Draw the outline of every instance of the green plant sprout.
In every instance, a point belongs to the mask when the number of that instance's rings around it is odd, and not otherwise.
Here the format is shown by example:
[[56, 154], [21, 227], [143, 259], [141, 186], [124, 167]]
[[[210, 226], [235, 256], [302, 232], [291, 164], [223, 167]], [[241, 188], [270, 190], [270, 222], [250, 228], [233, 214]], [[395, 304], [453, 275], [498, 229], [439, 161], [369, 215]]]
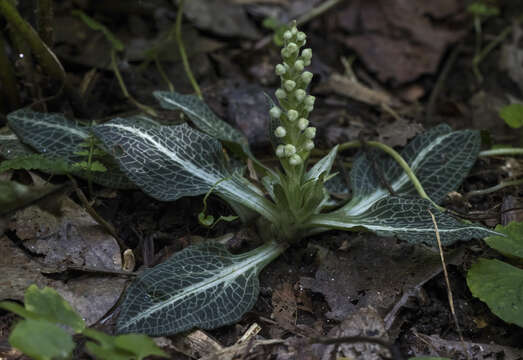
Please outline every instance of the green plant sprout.
[[505, 236], [490, 236], [485, 239], [486, 243], [491, 247], [504, 255], [514, 263], [514, 265], [508, 263], [497, 259], [490, 259], [480, 258], [470, 269], [467, 275], [467, 284], [472, 294], [485, 302], [493, 313], [505, 321], [523, 327], [523, 270], [517, 266], [523, 258], [523, 222], [512, 222], [505, 226], [501, 225], [496, 225], [496, 230]]
[[166, 353], [157, 347], [153, 340], [144, 335], [136, 334], [131, 334], [116, 336], [112, 336], [87, 327], [80, 315], [53, 289], [46, 287], [40, 289], [35, 285], [30, 285], [25, 293], [23, 307], [17, 303], [6, 301], [0, 302], [0, 308], [11, 311], [24, 319], [19, 321], [12, 330], [8, 340], [10, 344], [35, 360], [70, 359], [75, 346], [72, 336], [66, 329], [76, 334], [81, 334], [92, 340], [86, 342], [86, 348], [96, 359], [109, 360], [140, 360], [151, 355], [167, 357]]
[[[110, 180], [127, 179], [150, 196], [162, 201], [173, 201], [185, 196], [203, 195], [211, 192], [229, 204], [243, 222], [256, 221], [264, 245], [242, 254], [231, 254], [223, 244], [211, 241], [189, 246], [158, 266], [144, 270], [125, 292], [116, 326], [119, 333], [144, 333], [154, 336], [172, 334], [196, 327], [210, 329], [238, 321], [256, 302], [259, 290], [258, 275], [264, 267], [301, 239], [335, 229], [351, 231], [371, 231], [382, 236], [395, 236], [410, 243], [436, 246], [433, 222], [428, 210], [435, 215], [443, 245], [498, 234], [484, 227], [454, 218], [439, 205], [448, 193], [457, 189], [477, 159], [480, 147], [479, 132], [470, 130], [452, 131], [448, 125], [441, 125], [417, 136], [399, 153], [384, 144], [373, 142], [354, 142], [336, 146], [313, 165], [309, 158], [314, 148], [317, 129], [310, 123], [309, 116], [315, 105], [315, 97], [307, 93], [314, 74], [304, 69], [311, 63], [312, 49], [304, 48], [307, 36], [292, 24], [283, 33], [282, 62], [274, 68], [281, 81], [270, 109], [270, 138], [280, 165], [277, 169], [268, 168], [254, 156], [244, 135], [214, 114], [198, 96], [156, 91], [154, 95], [164, 109], [182, 111], [193, 124], [161, 125], [147, 115], [113, 119], [105, 124], [85, 126], [66, 120], [61, 114], [40, 114], [27, 109], [18, 110], [8, 115], [8, 123], [20, 140], [41, 154], [68, 159], [65, 150], [73, 154], [88, 133], [99, 139], [99, 147], [119, 166], [107, 166], [107, 172], [93, 174], [93, 181], [106, 186], [120, 187], [124, 183]], [[340, 149], [364, 146], [354, 161], [350, 175], [352, 197], [346, 204], [330, 196], [332, 192], [348, 191], [331, 167]], [[255, 183], [242, 176], [246, 167], [227, 160], [222, 149], [222, 143], [234, 153], [252, 161], [261, 180]], [[212, 224], [203, 211], [202, 219]]]

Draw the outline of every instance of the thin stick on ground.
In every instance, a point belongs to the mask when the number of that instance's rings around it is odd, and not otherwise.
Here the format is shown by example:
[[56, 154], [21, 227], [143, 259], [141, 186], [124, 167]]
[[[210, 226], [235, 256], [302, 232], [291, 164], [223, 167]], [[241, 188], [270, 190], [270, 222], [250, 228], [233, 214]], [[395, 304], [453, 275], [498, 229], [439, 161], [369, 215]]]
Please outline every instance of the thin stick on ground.
[[456, 315], [450, 281], [448, 275], [446, 264], [443, 251], [439, 232], [437, 222], [433, 213], [429, 210], [428, 210], [433, 222], [440, 255], [443, 271], [447, 289], [448, 300], [451, 311], [456, 327], [459, 337], [468, 360], [471, 360], [468, 349], [465, 343], [461, 329]]

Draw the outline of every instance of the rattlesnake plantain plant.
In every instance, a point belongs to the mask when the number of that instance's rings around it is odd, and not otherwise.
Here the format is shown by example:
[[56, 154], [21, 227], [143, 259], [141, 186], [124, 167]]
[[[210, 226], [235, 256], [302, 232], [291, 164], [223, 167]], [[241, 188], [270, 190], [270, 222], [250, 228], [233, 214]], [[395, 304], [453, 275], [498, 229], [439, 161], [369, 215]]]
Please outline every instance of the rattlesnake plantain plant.
[[[435, 245], [434, 229], [429, 210], [435, 214], [443, 244], [448, 245], [460, 240], [484, 237], [495, 233], [483, 227], [455, 219], [436, 204], [441, 202], [446, 194], [459, 186], [475, 161], [479, 150], [479, 133], [471, 130], [453, 131], [446, 125], [441, 125], [413, 139], [400, 154], [382, 144], [371, 142], [367, 144], [384, 150], [393, 156], [379, 157], [375, 150], [360, 153], [354, 162], [351, 172], [352, 199], [346, 204], [337, 204], [328, 190], [342, 185], [331, 169], [339, 148], [335, 147], [314, 165], [310, 163], [309, 156], [315, 145], [316, 128], [309, 123], [309, 114], [314, 109], [315, 98], [307, 93], [313, 74], [305, 69], [311, 62], [312, 50], [305, 47], [307, 36], [292, 25], [283, 34], [282, 62], [274, 68], [282, 83], [275, 93], [278, 103], [270, 107], [271, 140], [281, 167], [276, 169], [267, 168], [254, 157], [244, 135], [220, 119], [197, 96], [158, 91], [153, 94], [164, 108], [183, 111], [197, 129], [186, 124], [165, 126], [145, 116], [114, 119], [106, 123], [89, 127], [66, 121], [61, 115], [40, 115], [29, 110], [21, 110], [8, 115], [10, 126], [26, 144], [51, 157], [75, 152], [78, 142], [90, 132], [99, 140], [108, 157], [112, 157], [119, 167], [108, 167], [108, 171], [95, 175], [92, 180], [110, 186], [110, 180], [126, 178], [152, 197], [164, 201], [173, 201], [182, 197], [204, 194], [211, 191], [230, 204], [243, 221], [258, 218], [259, 231], [266, 242], [261, 246], [243, 254], [233, 255], [219, 242], [206, 242], [189, 246], [158, 266], [144, 270], [126, 291], [117, 323], [119, 333], [138, 332], [156, 336], [176, 333], [195, 327], [209, 329], [238, 321], [255, 303], [259, 289], [258, 275], [263, 268], [287, 249], [290, 244], [306, 237], [333, 229], [356, 231], [369, 230], [384, 236], [395, 236], [408, 242]], [[240, 151], [251, 159], [261, 177], [260, 183], [254, 183], [243, 177], [244, 167], [231, 165], [224, 157], [222, 143], [234, 151]], [[343, 149], [362, 144], [355, 142], [342, 145]], [[374, 167], [367, 157], [373, 156]]]

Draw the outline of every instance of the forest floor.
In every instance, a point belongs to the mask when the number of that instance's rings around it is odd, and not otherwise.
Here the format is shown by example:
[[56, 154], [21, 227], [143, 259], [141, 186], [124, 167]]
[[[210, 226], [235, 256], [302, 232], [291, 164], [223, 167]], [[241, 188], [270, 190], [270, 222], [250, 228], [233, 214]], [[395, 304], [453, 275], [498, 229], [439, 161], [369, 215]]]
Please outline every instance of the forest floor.
[[[306, 32], [314, 55], [310, 71], [316, 74], [310, 90], [318, 99], [310, 120], [318, 129], [318, 148], [327, 149], [340, 142], [362, 139], [377, 140], [399, 149], [412, 137], [440, 123], [447, 123], [454, 129], [480, 129], [484, 150], [494, 145], [523, 146], [523, 131], [511, 128], [499, 116], [500, 107], [523, 99], [523, 23], [515, 21], [523, 12], [523, 3], [518, 0], [492, 1], [501, 11], [481, 22], [482, 49], [508, 28], [507, 35], [479, 62], [479, 74], [473, 69], [478, 33], [463, 1], [408, 1], [398, 0], [342, 1], [324, 12], [314, 11], [323, 1], [313, 0], [186, 0], [182, 33], [192, 69], [206, 101], [220, 117], [244, 131], [257, 157], [269, 163], [272, 151], [267, 133], [268, 107], [264, 93], [272, 94], [279, 85], [273, 66], [279, 62], [279, 49], [273, 42], [271, 30], [261, 24], [270, 17], [284, 23], [294, 19], [304, 20], [300, 29]], [[459, 243], [444, 249], [458, 327], [453, 318], [438, 251], [369, 233], [331, 231], [296, 243], [260, 274], [261, 292], [255, 307], [238, 323], [209, 331], [196, 331], [159, 339], [160, 345], [176, 359], [207, 358], [233, 345], [250, 330], [257, 340], [284, 339], [274, 343], [267, 342], [235, 355], [237, 359], [322, 359], [347, 358], [380, 359], [377, 345], [305, 345], [301, 340], [321, 336], [376, 336], [395, 344], [406, 357], [425, 355], [467, 360], [466, 347], [472, 359], [523, 359], [523, 329], [507, 323], [492, 314], [487, 305], [471, 295], [466, 282], [467, 269], [480, 257], [498, 257], [481, 239]], [[88, 119], [104, 119], [138, 111], [124, 96], [111, 66], [110, 45], [101, 33], [93, 30], [70, 11], [79, 8], [108, 27], [126, 46], [118, 56], [118, 65], [129, 92], [141, 103], [156, 107], [152, 92], [168, 85], [146, 52], [158, 44], [158, 59], [177, 92], [192, 93], [174, 40], [162, 41], [174, 24], [177, 8], [169, 0], [143, 1], [114, 0], [105, 2], [63, 1], [56, 5], [53, 50], [76, 85], [87, 84], [82, 115], [60, 98], [47, 101], [45, 110]], [[55, 287], [94, 326], [112, 333], [118, 309], [114, 307], [129, 277], [74, 269], [70, 264], [85, 264], [90, 255], [100, 260], [89, 265], [102, 267], [121, 251], [115, 240], [101, 230], [77, 236], [94, 222], [70, 187], [0, 220], [0, 275], [0, 299], [21, 300], [26, 287], [32, 283]], [[158, 202], [138, 190], [117, 191], [95, 186], [94, 208], [102, 218], [114, 225], [119, 238], [134, 252], [137, 270], [160, 263], [174, 253], [203, 238], [225, 238], [232, 251], [242, 251], [258, 241], [255, 228], [243, 228], [239, 222], [221, 223], [209, 230], [199, 225], [197, 217], [202, 207], [202, 197], [186, 198], [172, 202]], [[523, 160], [506, 156], [479, 159], [460, 188], [447, 199], [444, 206], [468, 215], [472, 220], [489, 227], [523, 220], [523, 187], [508, 187], [489, 193], [471, 193], [523, 175]], [[0, 359], [22, 359], [22, 355], [8, 346], [7, 337], [16, 317], [0, 310]], [[28, 79], [21, 86], [20, 98], [26, 106], [37, 101]], [[228, 215], [233, 211], [217, 198], [209, 198], [210, 213]], [[336, 166], [350, 163], [357, 151], [345, 151]], [[28, 1], [18, 8], [32, 22], [33, 10]], [[18, 173], [17, 179], [28, 182], [36, 174]], [[81, 349], [74, 358], [90, 358]], [[66, 182], [67, 178], [55, 177], [53, 183]], [[65, 240], [71, 242], [68, 249], [59, 244]], [[222, 360], [234, 356], [226, 350]], [[460, 341], [458, 325], [465, 341]]]

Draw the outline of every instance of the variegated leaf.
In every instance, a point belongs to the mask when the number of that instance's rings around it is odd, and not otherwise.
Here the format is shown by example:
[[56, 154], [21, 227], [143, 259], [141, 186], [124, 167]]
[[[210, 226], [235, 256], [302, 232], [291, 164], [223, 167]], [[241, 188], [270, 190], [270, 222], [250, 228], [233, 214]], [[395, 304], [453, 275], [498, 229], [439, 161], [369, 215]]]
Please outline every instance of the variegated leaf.
[[387, 196], [375, 202], [363, 212], [353, 216], [347, 207], [331, 213], [317, 215], [311, 220], [312, 226], [349, 230], [363, 227], [382, 236], [394, 236], [412, 243], [425, 243], [432, 246], [437, 246], [435, 228], [429, 211], [435, 215], [442, 244], [449, 245], [460, 240], [469, 240], [473, 238], [483, 238], [490, 235], [497, 234], [496, 232], [475, 224], [462, 222], [454, 218], [449, 214], [435, 209], [427, 199], [393, 196]]
[[128, 288], [122, 303], [116, 330], [121, 333], [145, 333], [152, 336], [170, 335], [196, 327], [210, 329], [239, 321], [245, 312], [249, 311], [257, 300], [259, 289], [258, 276], [263, 267], [280, 255], [285, 249], [283, 245], [272, 242], [244, 254], [234, 255], [228, 252], [224, 245], [214, 242], [206, 242], [191, 246], [175, 254], [167, 261], [143, 272]]

